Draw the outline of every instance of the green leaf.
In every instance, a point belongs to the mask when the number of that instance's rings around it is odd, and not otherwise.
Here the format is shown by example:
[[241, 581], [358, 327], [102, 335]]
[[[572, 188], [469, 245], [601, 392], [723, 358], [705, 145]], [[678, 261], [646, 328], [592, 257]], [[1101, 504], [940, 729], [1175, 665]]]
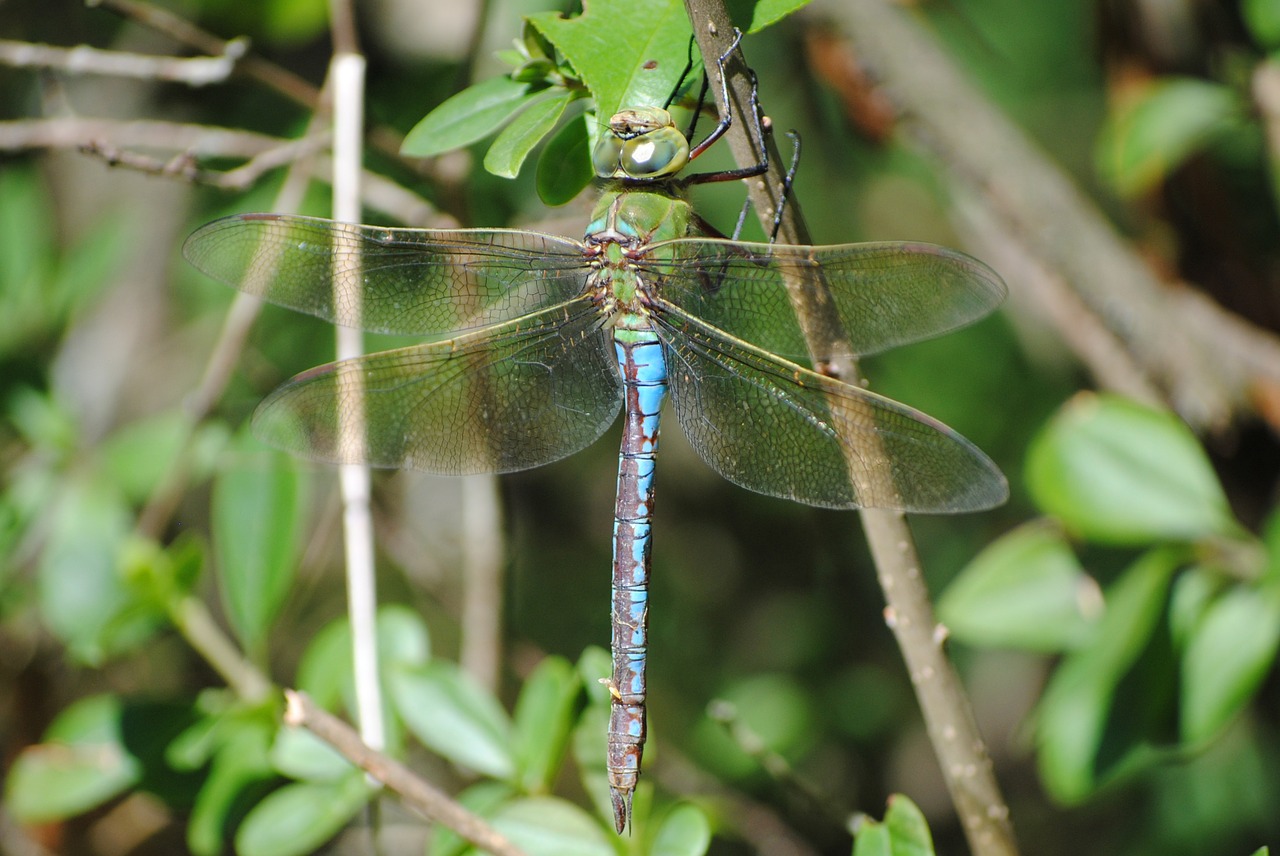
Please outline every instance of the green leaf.
[[1148, 646], [1162, 614], [1167, 599], [1170, 577], [1182, 559], [1178, 550], [1165, 549], [1146, 552], [1106, 592], [1106, 610], [1091, 644], [1066, 656], [1047, 686], [1035, 715], [1035, 730], [1040, 773], [1048, 791], [1058, 800], [1070, 804], [1084, 799], [1103, 781], [1118, 774], [1141, 757], [1130, 747], [1110, 746], [1106, 755], [1102, 751], [1110, 720], [1115, 717], [1117, 688]]
[[682, 803], [667, 814], [659, 827], [650, 850], [651, 856], [703, 856], [709, 848], [712, 836], [709, 822], [704, 812], [696, 806]]
[[723, 709], [732, 730], [742, 729], [766, 751], [775, 752], [792, 759], [800, 757], [811, 745], [816, 733], [814, 713], [810, 697], [790, 675], [775, 674], [754, 676], [734, 681], [720, 697], [731, 706]]
[[125, 747], [122, 735], [123, 706], [118, 696], [100, 695], [77, 701], [60, 713], [48, 729], [41, 744], [27, 748], [17, 757], [7, 777], [5, 799], [6, 808], [21, 822], [30, 824], [50, 822], [81, 814], [102, 804], [135, 786], [142, 778], [142, 764]]
[[1247, 108], [1235, 90], [1223, 85], [1193, 78], [1166, 77], [1153, 84], [1139, 99], [1108, 119], [1099, 136], [1095, 154], [1099, 175], [1120, 193], [1133, 196], [1151, 189], [1217, 134], [1243, 120]]
[[892, 845], [890, 833], [885, 825], [870, 818], [862, 816], [856, 831], [853, 856], [892, 856]]
[[501, 779], [510, 780], [516, 768], [511, 745], [511, 726], [499, 704], [453, 664], [437, 661], [418, 668], [397, 670], [389, 675], [389, 684], [396, 709], [409, 729], [424, 745], [460, 766]]
[[[612, 811], [606, 766], [606, 747], [611, 703], [610, 690], [600, 682], [611, 675], [611, 660], [608, 652], [596, 646], [588, 646], [575, 665], [589, 703], [580, 716], [572, 737], [572, 752], [581, 782], [600, 817], [612, 819]], [[641, 787], [646, 783], [642, 776]]]
[[1243, 0], [1240, 8], [1243, 19], [1255, 41], [1266, 49], [1274, 49], [1280, 46], [1280, 0]]
[[235, 839], [236, 852], [241, 856], [291, 856], [313, 852], [335, 835], [368, 801], [373, 792], [367, 784], [364, 772], [356, 771], [338, 782], [289, 784], [272, 793], [251, 810], [238, 830]]
[[300, 45], [317, 37], [324, 32], [329, 21], [329, 6], [325, 0], [273, 0], [262, 5], [262, 26], [268, 39], [286, 45]]
[[553, 135], [544, 148], [538, 162], [536, 173], [536, 187], [539, 198], [549, 206], [563, 205], [575, 198], [595, 177], [590, 158], [590, 143], [586, 125], [587, 118], [594, 114], [587, 114], [566, 123]]
[[485, 169], [495, 175], [506, 178], [515, 178], [529, 153], [543, 138], [553, 130], [569, 103], [576, 98], [576, 94], [567, 90], [555, 90], [535, 100], [502, 131], [489, 149], [484, 160]]
[[185, 415], [175, 410], [127, 424], [104, 442], [101, 447], [103, 463], [108, 474], [132, 502], [144, 502], [176, 465], [178, 456], [188, 435], [188, 425]]
[[737, 27], [746, 33], [756, 33], [809, 4], [810, 0], [730, 0], [727, 4], [731, 19]]
[[281, 774], [296, 780], [312, 782], [331, 782], [340, 780], [351, 774], [353, 768], [350, 762], [329, 744], [303, 728], [281, 728], [276, 733], [270, 749], [271, 766]]
[[1280, 584], [1258, 587], [1241, 584], [1226, 591], [1209, 606], [1190, 635], [1182, 661], [1181, 727], [1183, 739], [1194, 743], [1210, 739], [1222, 730], [1250, 700], [1274, 664], [1280, 644]]
[[527, 793], [543, 793], [549, 790], [561, 765], [575, 718], [575, 712], [583, 689], [576, 673], [569, 661], [559, 657], [547, 657], [538, 666], [523, 686], [516, 704], [513, 721], [517, 766], [521, 788]]
[[407, 134], [401, 148], [401, 153], [408, 156], [428, 157], [469, 145], [494, 133], [525, 105], [534, 94], [530, 84], [512, 81], [509, 77], [498, 77], [479, 83], [451, 97], [429, 113]]
[[[479, 782], [458, 794], [456, 798], [459, 803], [474, 814], [487, 818], [491, 817], [500, 805], [511, 799], [514, 793], [511, 787], [505, 783], [489, 780]], [[441, 824], [435, 824], [427, 851], [430, 856], [459, 856], [464, 853], [473, 853], [477, 852], [453, 830]]]
[[41, 615], [52, 631], [66, 644], [75, 658], [93, 665], [148, 638], [165, 617], [151, 598], [141, 597], [125, 583], [117, 561], [130, 531], [131, 519], [123, 498], [113, 487], [97, 481], [69, 481], [53, 510], [47, 545], [40, 564], [38, 584]]
[[887, 810], [883, 824], [863, 815], [855, 834], [854, 856], [934, 856], [935, 852], [928, 824], [919, 808], [908, 798], [900, 794], [892, 794], [889, 799]]
[[[351, 632], [348, 619], [343, 617], [332, 621], [313, 636], [300, 661], [295, 681], [298, 688], [309, 695], [315, 703], [326, 709], [334, 710], [340, 702], [354, 698]], [[398, 604], [389, 604], [378, 608], [376, 620], [379, 663], [384, 673], [403, 667], [414, 667], [426, 664], [430, 658], [430, 641], [428, 629], [420, 616], [411, 608]]]
[[1028, 453], [1026, 477], [1033, 498], [1043, 511], [1059, 519], [1069, 530], [1088, 540], [1117, 545], [1140, 545], [1167, 540], [1193, 540], [1213, 535], [1234, 535], [1240, 532], [1211, 466], [1194, 435], [1174, 416], [1117, 397], [1085, 394], [1074, 397], [1034, 440]]
[[1273, 508], [1270, 514], [1264, 522], [1262, 529], [1262, 543], [1266, 559], [1264, 577], [1267, 581], [1280, 584], [1280, 506]]
[[934, 849], [930, 831], [926, 820], [920, 809], [908, 798], [901, 794], [894, 794], [889, 799], [885, 822], [890, 834], [892, 856], [934, 856]]
[[267, 449], [247, 434], [242, 434], [233, 447], [229, 463], [214, 481], [211, 513], [214, 545], [220, 571], [219, 582], [228, 618], [245, 648], [255, 653], [264, 643], [271, 624], [294, 579], [305, 511], [305, 493], [301, 471], [293, 459], [284, 453]]
[[247, 716], [226, 716], [217, 731], [218, 745], [206, 778], [196, 798], [186, 832], [188, 847], [197, 856], [217, 856], [222, 853], [229, 820], [237, 810], [246, 790], [275, 778], [275, 773], [268, 762], [268, 750], [275, 727], [263, 718]]
[[606, 118], [625, 106], [662, 106], [673, 90], [685, 66], [691, 31], [683, 4], [675, 0], [647, 0], [642, 4], [629, 0], [592, 0], [580, 16], [567, 19], [554, 12], [532, 15], [527, 18], [566, 58], [594, 95], [597, 115]]
[[549, 797], [532, 797], [508, 802], [491, 815], [491, 822], [494, 827], [530, 856], [615, 856], [615, 851], [596, 821], [579, 807], [560, 799]]
[[1042, 523], [1031, 523], [1012, 531], [990, 545], [972, 561], [948, 587], [938, 602], [938, 616], [954, 638], [976, 645], [1003, 646], [1043, 652], [1058, 652], [1083, 645], [1092, 637], [1101, 608], [1101, 596], [1096, 583], [1080, 567], [1075, 556], [1056, 528]]

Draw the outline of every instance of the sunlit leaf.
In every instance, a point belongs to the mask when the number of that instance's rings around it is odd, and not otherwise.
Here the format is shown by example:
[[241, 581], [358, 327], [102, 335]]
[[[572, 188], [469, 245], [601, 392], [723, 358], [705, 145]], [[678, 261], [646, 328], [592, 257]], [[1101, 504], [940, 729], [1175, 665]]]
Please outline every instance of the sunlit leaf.
[[409, 156], [428, 157], [469, 145], [494, 133], [515, 115], [532, 97], [530, 84], [514, 81], [507, 77], [497, 77], [475, 85], [451, 97], [429, 113], [407, 134], [401, 148], [402, 153]]
[[1214, 136], [1243, 118], [1247, 108], [1233, 88], [1196, 78], [1167, 77], [1155, 83], [1134, 102], [1109, 119], [1099, 136], [1096, 153], [1099, 172], [1119, 193], [1140, 194], [1157, 184]]
[[516, 767], [511, 744], [511, 725], [496, 701], [453, 664], [438, 660], [422, 667], [394, 671], [389, 678], [391, 693], [397, 710], [411, 732], [429, 748], [463, 767], [499, 778], [510, 779]]
[[1181, 726], [1184, 740], [1196, 742], [1213, 737], [1247, 704], [1273, 666], [1280, 643], [1280, 585], [1273, 584], [1263, 587], [1239, 584], [1224, 593], [1209, 605], [1188, 639], [1182, 662]]
[[938, 615], [954, 638], [976, 645], [1004, 646], [1037, 651], [1056, 652], [1080, 646], [1090, 638], [1102, 603], [1097, 584], [1082, 570], [1068, 544], [1054, 527], [1030, 523], [1003, 536], [980, 553], [948, 587], [939, 600]]
[[[580, 16], [565, 18], [554, 12], [535, 14], [528, 19], [568, 60], [595, 97], [598, 116], [608, 117], [624, 106], [662, 106], [671, 94], [685, 66], [691, 30], [683, 4], [675, 0], [648, 0], [641, 4], [627, 0], [592, 0]], [[627, 38], [619, 38], [619, 22], [624, 22]]]
[[1028, 487], [1038, 505], [1080, 537], [1104, 543], [1140, 545], [1168, 539], [1191, 540], [1213, 535], [1233, 535], [1239, 532], [1220, 485], [1201, 446], [1187, 427], [1173, 416], [1118, 397], [1085, 394], [1076, 396], [1056, 415], [1034, 441], [1028, 453], [1026, 471]]
[[234, 837], [237, 856], [297, 856], [314, 851], [339, 832], [368, 801], [373, 792], [367, 783], [364, 772], [357, 771], [337, 782], [289, 784], [272, 793], [250, 811]]

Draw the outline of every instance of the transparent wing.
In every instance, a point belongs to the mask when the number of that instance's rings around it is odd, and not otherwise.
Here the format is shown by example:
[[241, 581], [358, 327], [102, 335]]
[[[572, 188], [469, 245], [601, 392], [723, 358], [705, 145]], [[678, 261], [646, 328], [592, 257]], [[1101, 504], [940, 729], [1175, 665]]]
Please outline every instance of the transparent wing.
[[962, 253], [929, 244], [897, 242], [851, 244], [819, 247], [741, 243], [717, 239], [682, 239], [654, 244], [642, 265], [664, 299], [731, 335], [776, 354], [803, 360], [808, 352], [788, 296], [788, 282], [813, 283], [824, 281], [854, 352], [865, 355], [934, 336], [967, 325], [990, 313], [1003, 299], [1007, 291], [1000, 277], [984, 264]]
[[[184, 255], [195, 267], [211, 277], [269, 301], [337, 323], [383, 333], [437, 335], [499, 323], [564, 302], [582, 292], [587, 270], [579, 243], [566, 238], [513, 230], [428, 230], [387, 228], [347, 224], [316, 218], [270, 214], [246, 214], [219, 219], [196, 230], [184, 244]], [[359, 306], [335, 304], [335, 276], [345, 283], [358, 283]]]
[[514, 471], [541, 465], [574, 453], [597, 439], [615, 419], [621, 402], [621, 386], [608, 335], [596, 306], [584, 299], [446, 341], [388, 351], [318, 367], [297, 376], [270, 395], [255, 412], [254, 431], [268, 443], [306, 457], [336, 463], [366, 462], [374, 466], [411, 468], [447, 475]]
[[[927, 513], [970, 512], [996, 506], [1007, 498], [1007, 483], [995, 464], [968, 440], [934, 419], [907, 406], [786, 362], [710, 327], [669, 304], [654, 314], [655, 326], [668, 350], [668, 376], [673, 402], [682, 428], [700, 457], [727, 479], [751, 490], [812, 505], [836, 508], [880, 507]], [[888, 474], [887, 481], [851, 477], [850, 458], [857, 463], [853, 471]]]

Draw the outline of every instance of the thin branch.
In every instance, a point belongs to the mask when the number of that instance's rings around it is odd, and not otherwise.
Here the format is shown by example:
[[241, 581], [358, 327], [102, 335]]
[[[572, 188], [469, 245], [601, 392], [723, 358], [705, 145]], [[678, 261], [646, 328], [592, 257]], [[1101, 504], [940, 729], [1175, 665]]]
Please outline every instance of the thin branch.
[[232, 640], [223, 632], [202, 601], [187, 595], [170, 608], [171, 619], [184, 638], [221, 677], [240, 698], [251, 703], [261, 702], [271, 693], [273, 686], [269, 679], [244, 657]]
[[[90, 5], [99, 5], [165, 34], [176, 41], [212, 56], [225, 54], [228, 42], [161, 8], [135, 0], [89, 0]], [[300, 76], [257, 55], [250, 51], [238, 61], [236, 69], [239, 74], [255, 79], [277, 92], [313, 112], [322, 109], [322, 98], [320, 90]], [[375, 126], [367, 130], [370, 146], [420, 175], [434, 175], [432, 163], [426, 159], [402, 157], [399, 150], [404, 137], [388, 126]]]
[[0, 39], [0, 64], [16, 68], [32, 68], [54, 70], [77, 75], [89, 74], [183, 83], [195, 88], [225, 81], [232, 73], [236, 63], [247, 51], [247, 41], [239, 39], [226, 42], [220, 56], [182, 58], [103, 50], [84, 45], [71, 48]]
[[[886, 602], [886, 619], [902, 651], [943, 775], [974, 854], [1007, 856], [1018, 852], [1008, 812], [962, 685], [942, 646], [946, 634], [939, 632], [911, 533], [901, 512], [867, 508], [859, 512]], [[788, 284], [793, 305], [815, 366], [831, 376], [861, 384], [859, 371], [830, 298], [823, 300], [821, 280]], [[709, 74], [715, 74], [714, 64], [706, 60], [722, 55], [733, 37], [732, 26], [721, 0], [686, 0], [686, 6]], [[781, 201], [783, 165], [774, 148], [770, 153], [770, 171], [765, 177], [748, 181], [749, 192], [762, 223], [772, 223], [774, 207]], [[746, 117], [751, 81], [737, 59], [730, 68], [732, 104], [720, 107]], [[785, 207], [778, 235], [787, 243], [811, 243], [795, 201]], [[739, 165], [755, 162], [748, 122], [736, 121], [727, 136]], [[850, 475], [856, 485], [864, 480], [883, 489], [892, 478], [879, 467], [865, 467], [850, 459]]]
[[464, 670], [483, 687], [492, 692], [499, 689], [501, 656], [503, 559], [501, 506], [495, 475], [483, 474], [464, 478], [461, 483], [462, 529], [461, 535], [463, 602], [460, 624], [461, 634], [459, 661]]
[[134, 147], [155, 150], [184, 151], [198, 157], [252, 158], [279, 146], [287, 141], [256, 132], [205, 125], [147, 120], [122, 120], [63, 117], [44, 119], [30, 119], [0, 122], [0, 151], [15, 152], [39, 149], [69, 149], [100, 142], [103, 146], [121, 148]]
[[[121, 121], [104, 119], [62, 118], [0, 122], [0, 152], [45, 149], [76, 149], [116, 165], [159, 176], [175, 177], [230, 191], [244, 190], [267, 172], [306, 159], [328, 144], [328, 134], [313, 130], [297, 140], [286, 140], [253, 132], [202, 125], [152, 121]], [[423, 197], [368, 169], [362, 177], [363, 204], [407, 225], [456, 228], [456, 220], [440, 213]], [[198, 166], [202, 158], [249, 158], [248, 162], [225, 172]], [[329, 157], [316, 157], [310, 175], [327, 181], [332, 171]], [[132, 148], [178, 152], [166, 158], [142, 153]]]
[[[224, 40], [202, 29], [183, 18], [160, 7], [134, 0], [87, 0], [87, 6], [100, 6], [164, 34], [179, 43], [193, 48], [209, 56], [224, 56], [232, 40]], [[237, 63], [237, 72], [258, 80], [286, 97], [314, 111], [318, 108], [321, 99], [319, 90], [303, 78], [248, 51]]]
[[305, 694], [292, 690], [286, 690], [285, 724], [305, 728], [330, 745], [346, 758], [401, 797], [406, 806], [428, 819], [438, 822], [451, 829], [464, 839], [496, 856], [524, 856], [523, 852], [480, 817], [472, 813], [441, 790], [418, 776], [402, 764], [364, 744], [357, 733], [339, 719], [316, 706]]

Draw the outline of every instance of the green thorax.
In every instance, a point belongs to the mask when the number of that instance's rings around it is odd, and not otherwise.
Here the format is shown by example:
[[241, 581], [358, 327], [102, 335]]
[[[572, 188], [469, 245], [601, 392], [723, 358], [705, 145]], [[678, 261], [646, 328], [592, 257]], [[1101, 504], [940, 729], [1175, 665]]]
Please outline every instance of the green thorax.
[[687, 236], [693, 222], [691, 207], [678, 185], [667, 183], [639, 186], [612, 181], [601, 194], [587, 229], [587, 237], [599, 240], [609, 237], [621, 242], [639, 246]]

